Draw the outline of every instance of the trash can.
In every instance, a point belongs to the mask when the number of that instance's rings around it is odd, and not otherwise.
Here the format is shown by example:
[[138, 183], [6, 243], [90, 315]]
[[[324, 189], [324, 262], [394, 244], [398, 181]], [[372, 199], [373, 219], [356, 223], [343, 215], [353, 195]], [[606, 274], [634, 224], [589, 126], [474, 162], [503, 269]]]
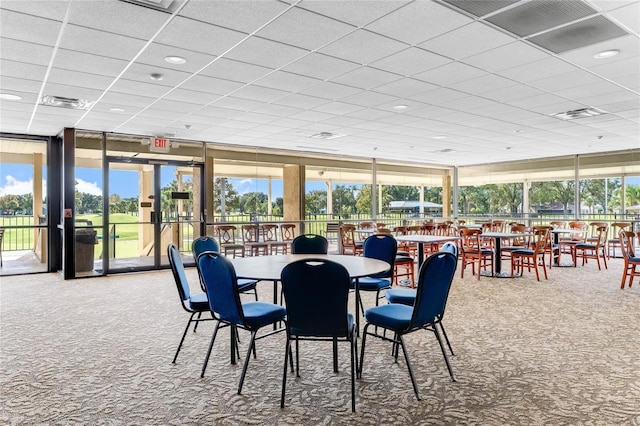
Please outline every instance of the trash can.
[[82, 228], [76, 229], [75, 242], [75, 268], [76, 272], [86, 272], [94, 270], [94, 259], [95, 255], [94, 252], [97, 241], [97, 230], [90, 228]]

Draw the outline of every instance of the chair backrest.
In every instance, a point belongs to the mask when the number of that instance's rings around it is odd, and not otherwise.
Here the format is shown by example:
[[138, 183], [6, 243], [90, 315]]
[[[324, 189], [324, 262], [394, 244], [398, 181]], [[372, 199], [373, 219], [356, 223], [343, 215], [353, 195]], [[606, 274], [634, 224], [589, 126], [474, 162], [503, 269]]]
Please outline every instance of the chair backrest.
[[457, 259], [452, 253], [446, 252], [438, 252], [428, 257], [421, 266], [419, 274], [418, 285], [416, 297], [410, 328], [422, 327], [426, 324], [441, 320], [444, 314], [447, 300], [457, 265]]
[[534, 227], [533, 231], [532, 244], [533, 250], [539, 254], [545, 252], [547, 247], [550, 243], [549, 230], [545, 225], [540, 227]]
[[203, 236], [198, 238], [194, 239], [192, 246], [192, 251], [194, 260], [197, 260], [198, 256], [202, 253], [206, 251], [212, 251], [217, 252], [221, 250], [217, 242], [213, 237], [207, 236]]
[[210, 310], [216, 314], [220, 319], [235, 324], [244, 324], [244, 316], [238, 290], [236, 273], [232, 264], [227, 258], [216, 252], [205, 252], [200, 255], [196, 263], [202, 281], [203, 281], [209, 300]]
[[442, 252], [448, 252], [453, 254], [457, 259], [458, 255], [458, 247], [456, 243], [449, 241], [451, 242], [448, 242], [444, 243], [440, 250]]
[[235, 234], [237, 227], [233, 225], [218, 225], [216, 228], [219, 243], [223, 246], [227, 244], [236, 244], [236, 238]]
[[262, 227], [263, 240], [266, 242], [274, 242], [278, 241], [278, 225], [274, 224], [263, 224]]
[[460, 229], [461, 245], [461, 249], [463, 252], [468, 251], [472, 251], [477, 250], [481, 246], [480, 241], [480, 236], [482, 232], [480, 229], [470, 228], [464, 228], [464, 227]]
[[190, 290], [183, 263], [179, 250], [175, 244], [169, 244], [167, 250], [168, 259], [178, 291], [180, 298], [183, 303], [190, 298]]
[[294, 238], [291, 244], [293, 254], [328, 254], [328, 240], [323, 236], [312, 234], [304, 234]]
[[635, 234], [631, 231], [622, 230], [618, 233], [621, 244], [621, 248], [623, 256], [626, 262], [629, 258], [635, 257], [634, 240]]
[[259, 226], [255, 224], [247, 224], [245, 225], [241, 225], [242, 240], [244, 244], [249, 243], [254, 243], [259, 241]]
[[282, 271], [281, 276], [282, 286], [286, 303], [288, 327], [294, 335], [303, 336], [348, 336], [348, 299], [350, 280], [347, 270], [340, 264], [324, 259], [307, 259], [288, 264]]
[[292, 223], [282, 223], [280, 229], [281, 237], [281, 241], [285, 242], [289, 242], [293, 241], [296, 236], [295, 233], [296, 225]]
[[385, 234], [375, 234], [368, 237], [363, 244], [363, 256], [366, 257], [381, 260], [390, 264], [390, 268], [389, 270], [371, 276], [378, 278], [390, 278], [393, 274], [395, 259], [397, 252], [397, 242], [393, 236]]
[[355, 229], [356, 229], [355, 225], [348, 224], [344, 224], [340, 226], [339, 230], [342, 248], [342, 254], [346, 254], [346, 251], [350, 250], [355, 253]]
[[610, 228], [612, 231], [612, 235], [614, 239], [619, 237], [619, 233], [620, 231], [627, 230], [631, 231], [632, 229], [632, 223], [630, 222], [613, 222], [615, 223], [611, 223]]
[[608, 225], [605, 223], [601, 225], [596, 227], [595, 231], [595, 235], [594, 235], [597, 239], [596, 245], [600, 247], [604, 246], [606, 244], [608, 236]]
[[550, 224], [554, 229], [557, 228], [563, 228], [566, 226], [566, 222], [564, 221], [551, 221]]

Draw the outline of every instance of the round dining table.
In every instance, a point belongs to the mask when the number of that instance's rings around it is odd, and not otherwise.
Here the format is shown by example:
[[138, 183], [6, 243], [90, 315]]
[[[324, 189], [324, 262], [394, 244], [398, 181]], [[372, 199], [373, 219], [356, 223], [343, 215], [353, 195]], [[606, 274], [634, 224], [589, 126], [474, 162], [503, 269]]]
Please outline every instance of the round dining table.
[[[353, 280], [354, 278], [356, 294], [359, 292], [359, 278], [372, 275], [389, 270], [391, 266], [386, 262], [376, 259], [359, 256], [347, 255], [336, 255], [330, 254], [326, 255], [312, 254], [289, 254], [285, 255], [277, 255], [246, 257], [230, 259], [235, 269], [238, 278], [243, 278], [267, 281], [272, 281], [274, 284], [274, 303], [278, 303], [278, 297], [277, 284], [280, 280], [282, 271], [286, 265], [299, 260], [308, 259], [326, 259], [341, 264], [347, 271]], [[355, 297], [356, 319], [356, 324], [359, 331], [359, 297]]]

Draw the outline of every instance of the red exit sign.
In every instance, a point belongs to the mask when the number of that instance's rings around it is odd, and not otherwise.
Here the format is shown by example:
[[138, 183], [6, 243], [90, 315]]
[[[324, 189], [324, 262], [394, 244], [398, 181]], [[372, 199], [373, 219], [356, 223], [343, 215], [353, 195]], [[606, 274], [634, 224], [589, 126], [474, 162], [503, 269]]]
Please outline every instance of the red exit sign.
[[151, 139], [150, 150], [152, 152], [161, 152], [166, 153], [170, 151], [170, 143], [169, 139], [158, 137], [156, 137]]

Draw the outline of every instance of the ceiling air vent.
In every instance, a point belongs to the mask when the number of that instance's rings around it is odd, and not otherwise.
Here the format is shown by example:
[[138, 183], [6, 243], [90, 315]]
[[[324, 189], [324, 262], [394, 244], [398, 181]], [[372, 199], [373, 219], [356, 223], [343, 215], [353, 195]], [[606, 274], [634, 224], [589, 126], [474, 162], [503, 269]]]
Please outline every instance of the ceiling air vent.
[[154, 9], [159, 11], [173, 13], [183, 2], [183, 0], [120, 0], [122, 1], [133, 4], [148, 8]]
[[57, 96], [46, 95], [41, 98], [39, 103], [42, 105], [55, 107], [72, 109], [81, 110], [87, 110], [91, 108], [94, 103], [93, 101], [84, 100], [72, 98], [61, 97]]
[[327, 140], [339, 138], [344, 136], [346, 135], [339, 134], [335, 134], [328, 132], [319, 132], [308, 137], [312, 138], [323, 139]]
[[570, 120], [598, 116], [607, 113], [603, 111], [596, 108], [582, 108], [584, 109], [579, 109], [560, 113], [554, 114], [551, 116], [564, 120]]

